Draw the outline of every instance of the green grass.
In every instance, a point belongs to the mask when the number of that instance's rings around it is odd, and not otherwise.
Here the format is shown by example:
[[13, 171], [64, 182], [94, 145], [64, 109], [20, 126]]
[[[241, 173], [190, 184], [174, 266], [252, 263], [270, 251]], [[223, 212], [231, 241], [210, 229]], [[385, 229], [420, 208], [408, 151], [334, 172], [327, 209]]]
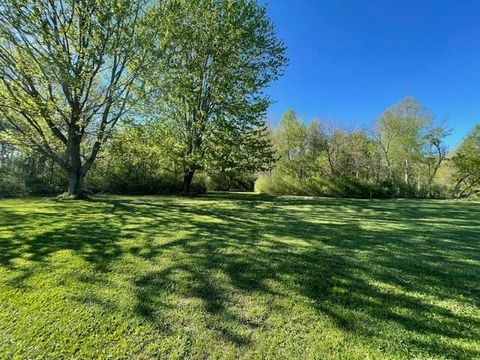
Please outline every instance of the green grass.
[[480, 359], [480, 204], [475, 202], [419, 201], [402, 200], [388, 201], [271, 198], [247, 194], [213, 194], [193, 199], [170, 197], [99, 197], [87, 202], [64, 202], [52, 199], [0, 200], [0, 358], [5, 359], [169, 358], [340, 359]]

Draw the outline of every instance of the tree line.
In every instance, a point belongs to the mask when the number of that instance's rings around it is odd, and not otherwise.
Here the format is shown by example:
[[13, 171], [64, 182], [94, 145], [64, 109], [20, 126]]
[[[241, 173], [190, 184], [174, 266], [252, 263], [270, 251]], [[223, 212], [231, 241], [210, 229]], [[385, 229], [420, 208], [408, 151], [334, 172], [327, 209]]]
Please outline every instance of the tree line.
[[480, 125], [476, 127], [459, 147], [450, 151], [444, 142], [450, 132], [429, 113], [426, 108], [413, 98], [407, 97], [384, 112], [370, 129], [345, 130], [329, 122], [314, 120], [307, 127], [292, 110], [287, 111], [280, 121], [278, 128], [274, 129], [272, 136], [277, 158], [272, 171], [261, 175], [256, 184], [257, 191], [273, 194], [310, 195], [321, 196], [345, 196], [367, 198], [413, 197], [430, 198], [465, 197], [473, 194], [479, 191], [480, 141], [479, 133]]
[[476, 127], [458, 148], [449, 150], [444, 142], [449, 131], [413, 98], [407, 98], [385, 111], [370, 130], [345, 130], [332, 123], [316, 120], [306, 126], [293, 110], [286, 112], [275, 129], [268, 128], [265, 114], [272, 101], [263, 90], [281, 76], [287, 63], [285, 44], [277, 37], [264, 5], [252, 0], [0, 0], [0, 196], [28, 194], [53, 194], [65, 191], [69, 198], [82, 198], [86, 192], [145, 194], [182, 192], [186, 194], [211, 190], [252, 190], [272, 194], [365, 197], [465, 197], [478, 193], [480, 186], [480, 127]]

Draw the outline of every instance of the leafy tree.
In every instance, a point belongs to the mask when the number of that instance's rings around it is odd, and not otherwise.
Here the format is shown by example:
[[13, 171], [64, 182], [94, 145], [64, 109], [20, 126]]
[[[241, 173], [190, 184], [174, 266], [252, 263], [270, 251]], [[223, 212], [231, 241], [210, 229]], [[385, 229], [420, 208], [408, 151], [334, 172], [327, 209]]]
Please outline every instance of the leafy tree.
[[375, 142], [369, 137], [366, 131], [362, 130], [354, 130], [356, 131], [346, 132], [344, 145], [342, 149], [343, 154], [342, 161], [341, 173], [349, 177], [357, 179], [362, 179], [366, 182], [375, 182], [379, 180], [375, 173], [378, 168], [378, 154]]
[[308, 139], [307, 143], [308, 151], [316, 160], [318, 169], [323, 175], [327, 175], [332, 177], [339, 176], [352, 176], [359, 177], [360, 172], [365, 173], [364, 167], [366, 161], [365, 157], [369, 155], [369, 140], [367, 134], [363, 131], [346, 131], [341, 129], [330, 123], [314, 120], [310, 125], [308, 129]]
[[459, 197], [465, 197], [480, 192], [480, 125], [476, 125], [460, 146], [456, 150], [451, 160], [453, 165], [455, 181], [455, 195]]
[[147, 65], [149, 47], [143, 45], [142, 39], [151, 36], [142, 25], [145, 4], [143, 0], [0, 0], [0, 102], [3, 113], [0, 120], [7, 130], [8, 140], [18, 148], [30, 149], [56, 162], [68, 176], [68, 194], [75, 198], [81, 197], [84, 178], [116, 124], [129, 112], [139, 95], [135, 90], [141, 86], [139, 75]]
[[287, 160], [291, 160], [299, 156], [304, 155], [306, 150], [307, 130], [305, 126], [300, 119], [292, 109], [290, 109], [282, 115], [279, 125], [275, 133], [277, 151], [279, 155]]
[[[393, 182], [403, 178], [403, 183], [411, 193], [415, 191], [415, 184], [418, 189], [424, 182], [430, 188], [438, 169], [445, 158], [446, 148], [443, 143], [443, 139], [449, 133], [441, 126], [435, 125], [433, 116], [421, 104], [411, 97], [407, 97], [397, 104], [386, 110], [379, 120], [376, 131], [378, 143], [383, 153], [387, 166], [389, 179]], [[427, 181], [419, 179], [426, 170], [421, 167], [426, 164], [428, 168]]]
[[342, 169], [342, 162], [344, 162], [346, 156], [345, 147], [348, 141], [348, 137], [346, 133], [340, 129], [330, 124], [323, 124], [321, 130], [323, 135], [325, 147], [325, 153], [328, 164], [329, 172], [331, 176], [337, 176], [341, 173]]
[[154, 121], [146, 121], [139, 124], [131, 121], [125, 121], [123, 125], [116, 128], [109, 141], [104, 147], [101, 155], [92, 168], [86, 185], [89, 189], [116, 193], [141, 194], [175, 193], [181, 191], [181, 170], [173, 160], [169, 150], [173, 145], [173, 140], [168, 130]]
[[441, 166], [447, 157], [448, 149], [443, 139], [450, 133], [443, 126], [437, 126], [431, 128], [427, 133], [424, 138], [423, 161], [425, 168], [427, 197], [430, 197], [432, 192], [432, 187], [435, 177], [436, 177]]
[[11, 154], [13, 150], [8, 142], [4, 141], [1, 141], [1, 134], [5, 132], [5, 128], [0, 122], [0, 169], [3, 167], [11, 155]]
[[[215, 137], [221, 132], [235, 131], [239, 128], [262, 127], [262, 120], [271, 101], [261, 90], [279, 77], [286, 62], [284, 44], [276, 38], [272, 21], [267, 17], [265, 6], [261, 6], [254, 0], [166, 0], [161, 7], [161, 21], [158, 21], [157, 31], [162, 41], [158, 46], [161, 56], [161, 64], [157, 69], [154, 85], [158, 84], [160, 91], [161, 120], [170, 123], [175, 130], [179, 146], [177, 148], [184, 172], [184, 192], [189, 194], [191, 182], [196, 171], [204, 168], [207, 153], [216, 148]], [[246, 124], [239, 127], [228, 124]]]
[[285, 171], [300, 179], [304, 178], [306, 174], [308, 163], [306, 156], [308, 135], [307, 133], [307, 129], [300, 119], [293, 110], [290, 109], [282, 115], [278, 128], [274, 131], [274, 141], [278, 162], [278, 167], [280, 171]]
[[325, 138], [320, 121], [318, 119], [314, 119], [310, 124], [307, 129], [307, 143], [306, 145], [307, 149], [307, 153], [314, 159], [321, 155], [325, 150], [326, 146], [326, 142]]
[[259, 121], [257, 125], [243, 122], [233, 122], [229, 121], [213, 130], [212, 139], [209, 145], [209, 150], [206, 154], [205, 163], [205, 168], [210, 177], [217, 179], [217, 189], [222, 190], [229, 190], [232, 186], [237, 188], [253, 188], [252, 176], [257, 172], [265, 171], [270, 169], [274, 159], [271, 141], [271, 135], [268, 128], [264, 125], [263, 121]]
[[422, 147], [421, 143], [423, 135], [422, 131], [428, 127], [432, 120], [431, 115], [414, 99], [409, 97], [404, 99], [384, 112], [379, 121], [378, 127], [379, 143], [383, 150], [389, 169], [389, 174], [392, 178], [396, 169], [399, 173], [403, 169], [403, 177], [405, 184], [409, 185], [412, 178], [412, 165], [414, 161], [418, 156]]

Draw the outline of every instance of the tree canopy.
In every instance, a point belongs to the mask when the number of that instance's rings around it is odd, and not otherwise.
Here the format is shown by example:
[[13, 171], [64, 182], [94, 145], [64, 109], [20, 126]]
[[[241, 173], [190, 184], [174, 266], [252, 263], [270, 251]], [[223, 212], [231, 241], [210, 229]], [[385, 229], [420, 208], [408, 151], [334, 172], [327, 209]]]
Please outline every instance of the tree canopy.
[[455, 151], [451, 160], [453, 164], [455, 185], [454, 194], [460, 197], [465, 197], [480, 192], [480, 123], [472, 130], [462, 143]]
[[147, 53], [150, 49], [141, 41], [146, 35], [146, 28], [142, 27], [145, 4], [144, 0], [104, 0], [100, 1], [82, 0], [37, 0], [1, 0], [0, 5], [0, 100], [2, 107], [2, 123], [5, 127], [9, 141], [18, 148], [32, 150], [55, 161], [69, 176], [68, 194], [74, 197], [81, 196], [83, 180], [114, 127], [132, 108], [138, 96], [137, 90], [141, 87], [143, 70], [149, 66]]
[[[273, 24], [266, 14], [266, 8], [251, 0], [170, 0], [163, 3], [160, 10], [161, 16], [156, 29], [159, 35], [159, 64], [153, 80], [160, 88], [159, 104], [160, 121], [169, 122], [177, 135], [177, 147], [184, 171], [184, 190], [187, 194], [195, 171], [206, 168], [206, 159], [216, 154], [236, 154], [224, 158], [240, 164], [253, 156], [247, 154], [258, 150], [263, 140], [254, 134], [266, 126], [264, 120], [271, 99], [261, 91], [281, 75], [286, 62], [284, 44], [276, 38]], [[251, 149], [246, 151], [248, 145]]]

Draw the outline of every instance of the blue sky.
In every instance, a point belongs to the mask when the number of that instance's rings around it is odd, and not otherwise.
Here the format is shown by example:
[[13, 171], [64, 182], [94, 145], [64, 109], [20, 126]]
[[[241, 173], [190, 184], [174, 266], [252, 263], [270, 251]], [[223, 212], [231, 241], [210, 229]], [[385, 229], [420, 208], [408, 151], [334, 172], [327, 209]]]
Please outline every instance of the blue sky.
[[275, 23], [278, 35], [287, 44], [290, 63], [285, 72], [285, 76], [270, 87], [268, 92], [276, 102], [269, 110], [269, 118], [275, 123], [286, 109], [292, 108], [308, 123], [313, 117], [335, 121], [346, 127], [364, 127], [371, 123], [389, 106], [408, 96], [413, 96], [424, 105], [453, 132], [448, 141], [451, 147], [455, 146], [476, 123], [480, 123], [480, 1], [460, 0], [455, 1], [429, 0], [336, 0], [269, 0], [268, 12]]

